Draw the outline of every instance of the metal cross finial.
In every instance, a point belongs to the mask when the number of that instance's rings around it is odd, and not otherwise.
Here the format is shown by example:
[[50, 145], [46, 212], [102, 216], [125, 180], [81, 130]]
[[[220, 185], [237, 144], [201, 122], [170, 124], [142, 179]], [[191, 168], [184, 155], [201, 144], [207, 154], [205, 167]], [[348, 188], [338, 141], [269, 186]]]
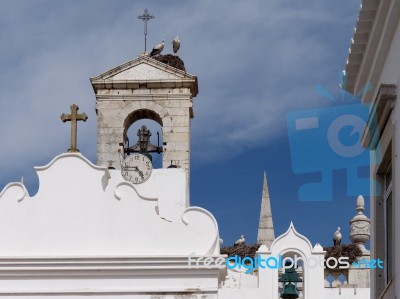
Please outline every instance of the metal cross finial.
[[67, 114], [63, 113], [61, 116], [61, 120], [64, 122], [69, 121], [71, 121], [71, 145], [69, 149], [68, 148], [68, 152], [80, 152], [77, 148], [77, 121], [82, 121], [80, 120], [86, 121], [88, 118], [86, 114], [85, 113], [79, 114], [77, 113], [79, 108], [76, 104], [74, 104], [70, 106], [71, 110], [71, 114]]
[[138, 19], [140, 19], [144, 21], [144, 27], [145, 43], [145, 51], [146, 53], [147, 36], [147, 21], [151, 19], [156, 18], [154, 16], [149, 14], [147, 9], [145, 9], [144, 14], [138, 16]]

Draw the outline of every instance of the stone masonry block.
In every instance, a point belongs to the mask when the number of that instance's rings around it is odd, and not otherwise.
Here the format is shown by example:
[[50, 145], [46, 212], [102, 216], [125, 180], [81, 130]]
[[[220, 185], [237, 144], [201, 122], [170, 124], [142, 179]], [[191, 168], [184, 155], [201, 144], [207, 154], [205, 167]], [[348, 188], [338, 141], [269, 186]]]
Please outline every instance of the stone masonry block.
[[176, 102], [171, 102], [168, 106], [172, 108], [190, 108], [194, 105], [189, 101], [174, 101]]
[[103, 118], [101, 122], [100, 121], [100, 125], [105, 127], [112, 128], [116, 128], [123, 127], [124, 120], [121, 118], [113, 118], [109, 117], [111, 118]]
[[97, 130], [97, 134], [100, 135], [105, 134], [103, 135], [114, 134], [122, 134], [124, 132], [124, 128], [122, 127], [116, 127], [112, 128], [106, 127], [98, 127]]
[[122, 134], [119, 134], [114, 133], [110, 134], [98, 134], [97, 141], [98, 144], [112, 143], [116, 143], [117, 144], [121, 142], [123, 142], [123, 138]]
[[107, 153], [116, 153], [120, 147], [118, 144], [98, 144], [97, 146], [97, 150], [98, 152]]
[[169, 116], [169, 117], [171, 120], [174, 126], [176, 126], [180, 123], [189, 124], [189, 119], [188, 115], [183, 115], [179, 116], [180, 115], [176, 116]]
[[166, 132], [164, 135], [164, 139], [169, 143], [174, 141], [179, 142], [185, 142], [189, 143], [189, 137], [190, 139], [189, 133], [176, 133], [178, 132], [170, 133]]
[[189, 142], [181, 142], [171, 141], [170, 143], [169, 141], [166, 147], [166, 150], [169, 151], [188, 151], [190, 147]]
[[189, 130], [189, 126], [182, 127], [164, 126], [163, 129], [164, 134], [167, 133], [189, 133], [190, 129]]
[[165, 157], [175, 160], [185, 160], [189, 159], [189, 153], [186, 151], [167, 151], [169, 150], [165, 151], [164, 156]]
[[168, 108], [167, 110], [170, 116], [184, 116], [189, 115], [189, 113], [188, 108]]

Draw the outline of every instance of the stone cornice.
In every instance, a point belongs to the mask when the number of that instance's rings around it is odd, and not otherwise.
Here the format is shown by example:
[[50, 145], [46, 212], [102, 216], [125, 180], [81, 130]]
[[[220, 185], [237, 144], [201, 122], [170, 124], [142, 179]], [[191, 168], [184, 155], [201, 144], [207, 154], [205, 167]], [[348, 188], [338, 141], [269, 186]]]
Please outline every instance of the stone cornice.
[[138, 100], [151, 101], [155, 100], [159, 101], [178, 100], [187, 100], [188, 98], [188, 94], [159, 94], [137, 95], [136, 94], [130, 95], [124, 95], [102, 94], [97, 94], [96, 97], [97, 100], [125, 100], [123, 99], [132, 100]]
[[196, 96], [198, 92], [197, 87], [197, 78], [193, 79], [188, 79], [184, 78], [178, 80], [174, 79], [156, 80], [109, 80], [107, 79], [92, 81], [93, 88], [96, 93], [101, 89], [138, 89], [144, 87], [148, 89], [167, 88], [189, 88], [194, 96]]
[[[9, 281], [8, 285], [0, 285], [0, 296], [11, 295], [115, 295], [170, 293], [182, 292], [187, 293], [216, 293], [218, 288], [217, 279], [221, 266], [211, 264], [206, 267], [195, 267], [188, 265], [189, 256], [141, 256], [131, 257], [127, 256], [117, 257], [70, 257], [6, 258], [0, 258], [0, 279]], [[194, 289], [195, 284], [189, 282], [186, 287], [179, 282], [183, 280], [190, 281], [197, 281], [204, 278], [208, 282]], [[209, 255], [214, 261], [218, 258], [224, 258], [227, 256], [215, 255]], [[43, 283], [48, 279], [50, 283]], [[103, 282], [98, 284], [99, 279]], [[83, 283], [84, 287], [79, 287]]]
[[348, 76], [346, 89], [352, 93], [356, 93], [363, 86], [369, 82], [373, 84], [378, 82], [379, 75], [383, 67], [385, 59], [390, 48], [390, 42], [397, 27], [400, 14], [400, 2], [395, 0], [383, 1], [367, 0], [363, 0], [359, 14], [347, 61], [346, 68], [346, 72]]
[[[114, 68], [100, 75], [90, 79], [95, 93], [100, 89], [133, 89], [146, 88], [150, 89], [155, 88], [190, 88], [193, 96], [198, 95], [198, 86], [197, 77], [158, 61], [146, 56], [140, 56], [140, 57]], [[127, 80], [113, 79], [113, 77], [123, 72], [136, 67], [144, 63], [164, 73], [169, 76], [169, 78], [155, 79], [141, 79]]]
[[[151, 270], [150, 272], [142, 273], [137, 273], [137, 275], [150, 275], [163, 270], [179, 270], [196, 269], [195, 266], [189, 266], [189, 256], [184, 255], [180, 256], [148, 256], [98, 257], [95, 256], [89, 257], [0, 257], [0, 278], [28, 276], [32, 277], [45, 275], [50, 272], [55, 276], [78, 276], [90, 274], [94, 276], [115, 275], [133, 275], [135, 271], [139, 272], [143, 270]], [[201, 269], [210, 270], [220, 269], [220, 267], [210, 264], [207, 268], [201, 266]], [[214, 259], [227, 256], [221, 255], [207, 255], [201, 257], [210, 257]]]
[[390, 116], [391, 111], [394, 107], [394, 103], [396, 99], [397, 93], [396, 86], [392, 84], [382, 84], [379, 88], [378, 94], [375, 100], [371, 110], [367, 124], [362, 136], [361, 140], [362, 146], [366, 148], [375, 149], [385, 128], [387, 122]]

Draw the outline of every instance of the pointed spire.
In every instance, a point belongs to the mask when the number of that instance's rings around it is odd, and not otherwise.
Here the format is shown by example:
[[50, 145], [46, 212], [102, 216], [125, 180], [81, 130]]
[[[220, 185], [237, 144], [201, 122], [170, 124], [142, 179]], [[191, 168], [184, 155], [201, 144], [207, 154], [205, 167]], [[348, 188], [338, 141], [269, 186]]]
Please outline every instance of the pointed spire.
[[259, 224], [257, 242], [264, 244], [270, 249], [272, 242], [275, 240], [274, 231], [272, 213], [269, 194], [267, 181], [265, 171], [264, 176], [263, 189]]

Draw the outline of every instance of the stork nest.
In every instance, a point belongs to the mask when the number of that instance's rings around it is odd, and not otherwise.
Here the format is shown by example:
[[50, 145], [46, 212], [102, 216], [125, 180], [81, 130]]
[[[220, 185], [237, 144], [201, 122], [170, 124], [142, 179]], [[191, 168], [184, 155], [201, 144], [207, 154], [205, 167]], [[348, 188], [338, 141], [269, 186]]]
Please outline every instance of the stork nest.
[[164, 55], [152, 56], [152, 58], [158, 61], [168, 65], [186, 72], [185, 68], [184, 63], [179, 57], [180, 56], [176, 56], [169, 54]]
[[333, 257], [337, 259], [341, 257], [349, 257], [348, 262], [351, 264], [356, 261], [358, 260], [358, 258], [362, 256], [362, 252], [358, 245], [354, 243], [351, 243], [347, 244], [343, 244], [330, 247], [326, 247], [322, 248], [326, 251], [325, 260], [326, 260], [331, 257]]
[[257, 250], [258, 250], [261, 245], [262, 244], [254, 243], [256, 244], [248, 245], [243, 244], [241, 245], [235, 245], [228, 247], [224, 247], [220, 249], [221, 254], [225, 254], [229, 256], [234, 256], [236, 255], [242, 257], [240, 258], [249, 257], [254, 258], [256, 255]]

